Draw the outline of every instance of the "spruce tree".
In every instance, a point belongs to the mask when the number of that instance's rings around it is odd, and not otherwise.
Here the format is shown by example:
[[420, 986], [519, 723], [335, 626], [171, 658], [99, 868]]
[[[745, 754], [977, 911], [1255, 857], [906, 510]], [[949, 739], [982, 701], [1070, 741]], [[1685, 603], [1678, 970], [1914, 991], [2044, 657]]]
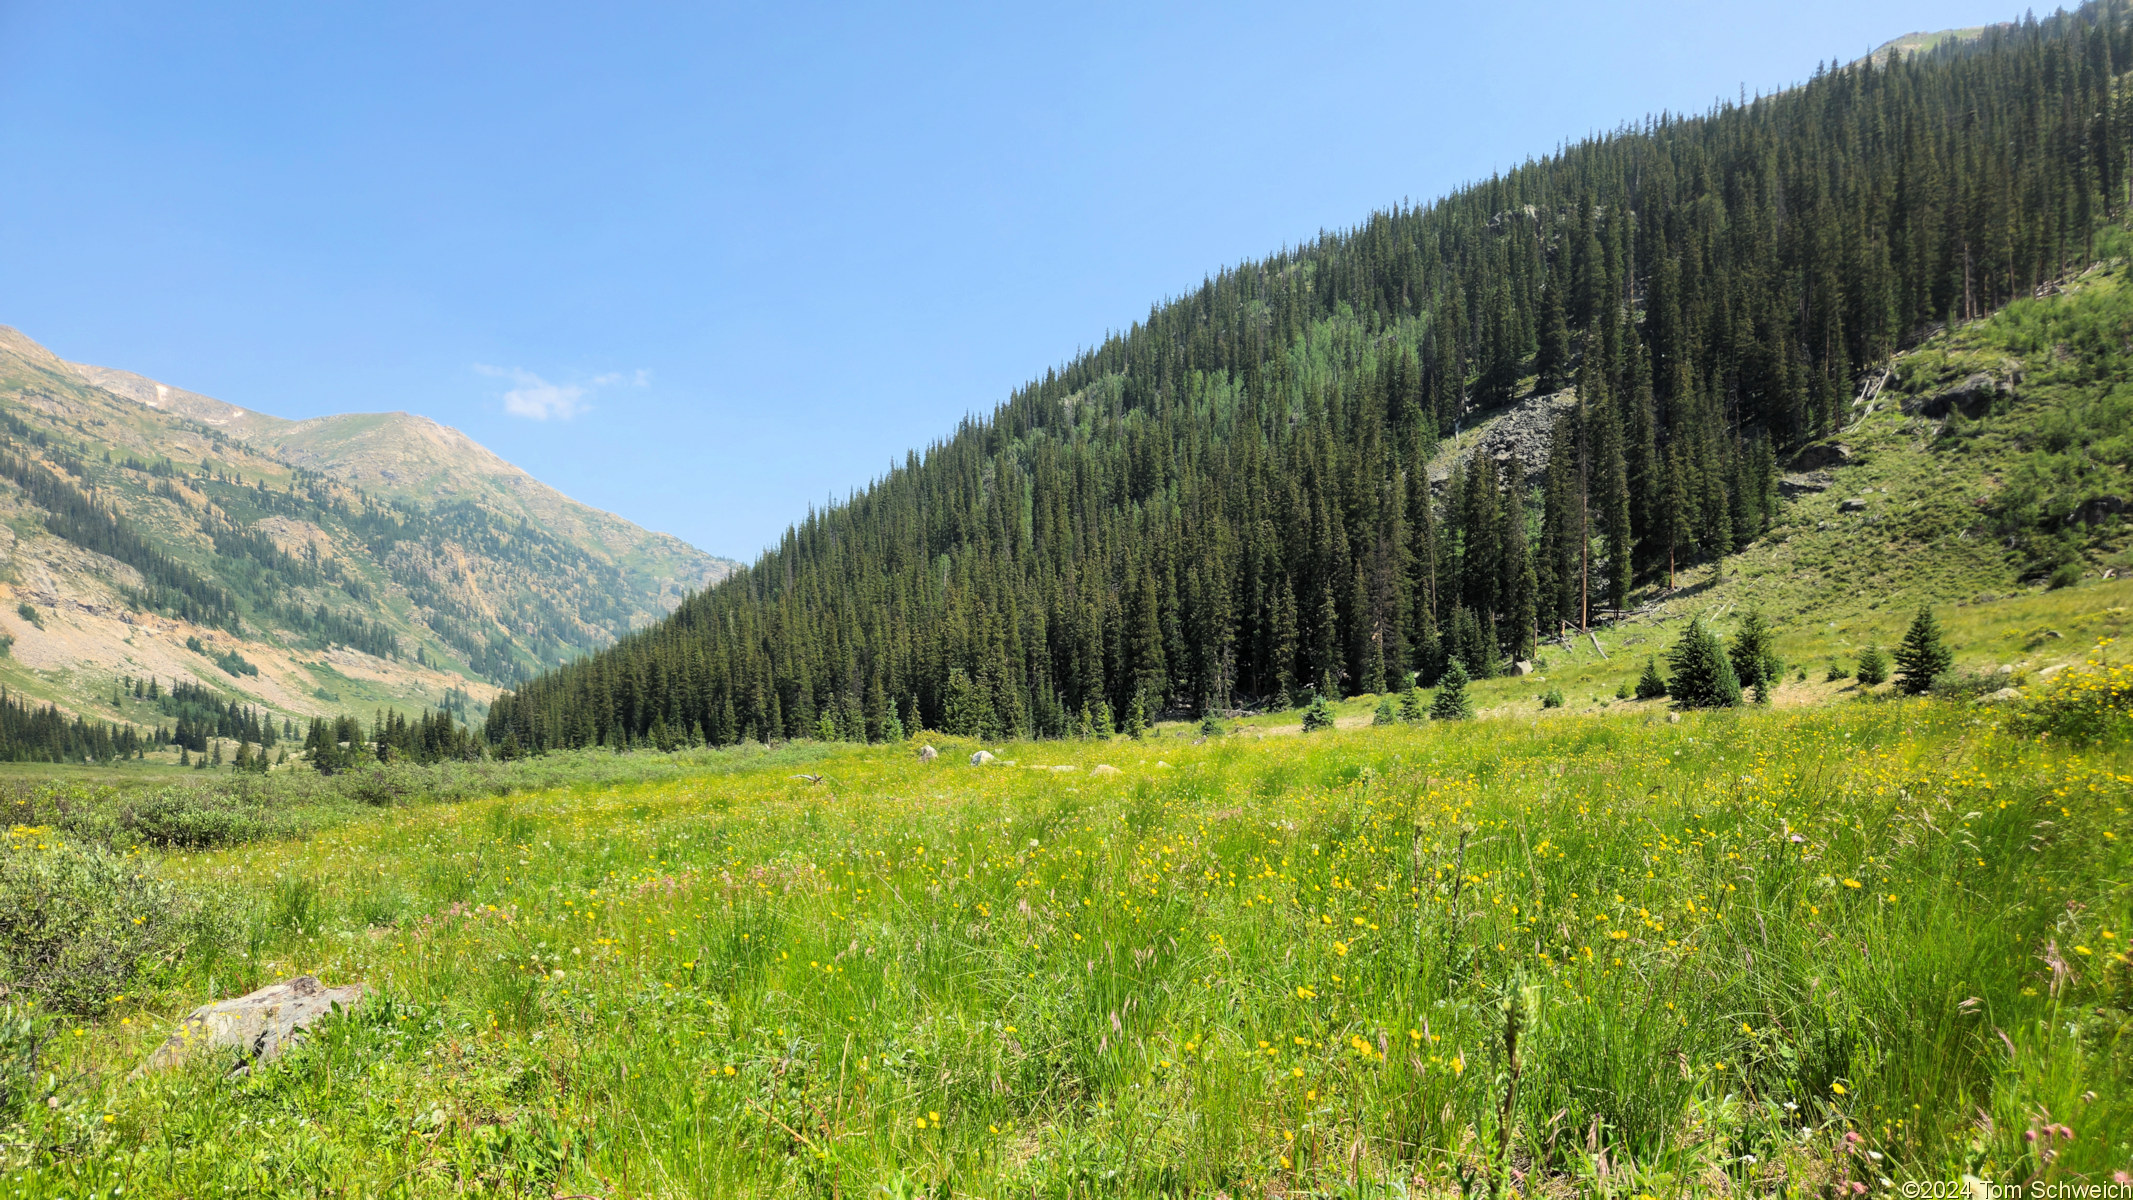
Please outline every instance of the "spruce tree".
[[1670, 653], [1671, 678], [1667, 687], [1676, 707], [1685, 709], [1729, 707], [1740, 705], [1742, 698], [1739, 680], [1718, 638], [1701, 624], [1700, 620], [1693, 619]]
[[1335, 715], [1323, 692], [1316, 694], [1303, 713], [1302, 724], [1303, 732], [1308, 733], [1335, 728]]
[[1400, 695], [1399, 714], [1401, 721], [1408, 723], [1419, 723], [1426, 718], [1426, 710], [1415, 676], [1410, 674]]
[[1398, 719], [1392, 699], [1388, 696], [1381, 699], [1374, 712], [1372, 722], [1374, 726], [1389, 726], [1397, 723]]
[[1877, 686], [1888, 679], [1888, 665], [1886, 653], [1876, 644], [1871, 644], [1861, 654], [1857, 665], [1856, 676], [1860, 684], [1869, 687]]
[[1463, 720], [1473, 717], [1472, 703], [1466, 692], [1470, 679], [1463, 663], [1456, 656], [1448, 664], [1438, 683], [1437, 691], [1430, 708], [1430, 716], [1437, 720]]
[[1656, 665], [1656, 657], [1648, 656], [1646, 665], [1635, 686], [1634, 695], [1637, 700], [1647, 700], [1666, 697], [1668, 693], [1668, 684]]
[[1742, 687], [1754, 689], [1754, 698], [1758, 704], [1768, 704], [1771, 692], [1782, 675], [1783, 665], [1775, 652], [1773, 633], [1758, 609], [1750, 609], [1744, 616], [1728, 650], [1729, 660]]
[[1542, 393], [1559, 392], [1569, 386], [1571, 349], [1568, 322], [1560, 286], [1552, 282], [1543, 291], [1538, 350], [1536, 360], [1537, 390]]
[[1953, 655], [1944, 643], [1941, 630], [1929, 607], [1921, 607], [1894, 654], [1897, 688], [1906, 694], [1920, 695], [1930, 690], [1934, 682], [1952, 667]]

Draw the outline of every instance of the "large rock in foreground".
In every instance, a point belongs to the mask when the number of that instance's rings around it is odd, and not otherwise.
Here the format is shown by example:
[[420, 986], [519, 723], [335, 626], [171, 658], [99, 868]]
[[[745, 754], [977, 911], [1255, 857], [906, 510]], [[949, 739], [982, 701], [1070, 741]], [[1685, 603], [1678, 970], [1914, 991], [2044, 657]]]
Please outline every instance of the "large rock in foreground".
[[368, 992], [362, 983], [329, 988], [313, 976], [307, 975], [267, 986], [245, 995], [197, 1008], [183, 1020], [178, 1030], [142, 1063], [141, 1071], [161, 1071], [177, 1065], [196, 1053], [206, 1050], [241, 1070], [276, 1058], [305, 1028], [337, 1009], [352, 1009]]

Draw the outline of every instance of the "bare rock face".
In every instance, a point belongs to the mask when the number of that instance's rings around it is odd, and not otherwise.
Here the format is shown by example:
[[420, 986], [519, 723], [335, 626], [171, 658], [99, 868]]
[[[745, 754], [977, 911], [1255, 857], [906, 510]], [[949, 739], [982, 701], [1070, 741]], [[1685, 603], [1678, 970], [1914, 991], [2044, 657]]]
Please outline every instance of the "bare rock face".
[[919, 760], [923, 762], [931, 762], [938, 758], [938, 752], [931, 744], [920, 746], [916, 753]]
[[267, 986], [246, 995], [197, 1008], [181, 1022], [179, 1029], [150, 1055], [139, 1072], [166, 1070], [203, 1051], [225, 1061], [234, 1059], [239, 1070], [274, 1059], [316, 1021], [336, 1011], [352, 1009], [369, 991], [363, 984], [327, 988], [315, 976], [305, 975]]

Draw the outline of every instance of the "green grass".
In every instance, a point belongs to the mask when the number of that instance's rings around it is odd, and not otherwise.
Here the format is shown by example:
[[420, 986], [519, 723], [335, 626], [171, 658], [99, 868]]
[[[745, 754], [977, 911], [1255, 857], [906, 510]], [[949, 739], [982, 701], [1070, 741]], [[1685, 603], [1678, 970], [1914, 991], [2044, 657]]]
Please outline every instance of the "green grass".
[[[2120, 1036], [2128, 1018], [2127, 751], [2078, 752], [2010, 738], [1969, 707], [1890, 702], [1667, 719], [1649, 710], [1269, 737], [995, 747], [1007, 762], [973, 769], [961, 744], [926, 765], [902, 748], [829, 749], [810, 764], [710, 757], [692, 777], [352, 816], [307, 840], [153, 859], [155, 872], [226, 906], [226, 934], [95, 1022], [69, 1022], [55, 1063], [61, 1098], [9, 1136], [0, 1196], [433, 1195], [1073, 1195], [1438, 1194], [1509, 1171], [1556, 1192], [1670, 1195], [1818, 1190], [1844, 1180], [2102, 1178], [2133, 1154], [2133, 1085]], [[275, 1066], [231, 1082], [201, 1070], [134, 1082], [125, 1076], [189, 1006], [302, 972], [377, 988], [375, 1000]], [[2046, 1163], [2024, 1133], [2061, 1122], [2076, 1132]], [[1515, 1096], [1504, 1026], [1520, 1020]]]

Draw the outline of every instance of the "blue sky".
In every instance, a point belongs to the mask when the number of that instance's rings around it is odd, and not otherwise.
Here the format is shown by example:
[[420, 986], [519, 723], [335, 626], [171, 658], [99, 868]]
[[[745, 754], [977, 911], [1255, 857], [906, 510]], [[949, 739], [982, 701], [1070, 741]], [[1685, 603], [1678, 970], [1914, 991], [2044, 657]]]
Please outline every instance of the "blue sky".
[[1359, 220], [1401, 199], [1424, 200], [1594, 129], [1792, 83], [1901, 33], [2012, 18], [2018, 10], [1990, 0], [1276, 5], [1081, 4], [968, 6], [288, 3], [204, 6], [0, 2], [0, 318], [68, 358], [119, 367], [284, 417], [399, 408], [453, 424], [567, 493], [723, 555], [749, 559], [811, 505], [842, 496], [1027, 380], [1221, 267]]

